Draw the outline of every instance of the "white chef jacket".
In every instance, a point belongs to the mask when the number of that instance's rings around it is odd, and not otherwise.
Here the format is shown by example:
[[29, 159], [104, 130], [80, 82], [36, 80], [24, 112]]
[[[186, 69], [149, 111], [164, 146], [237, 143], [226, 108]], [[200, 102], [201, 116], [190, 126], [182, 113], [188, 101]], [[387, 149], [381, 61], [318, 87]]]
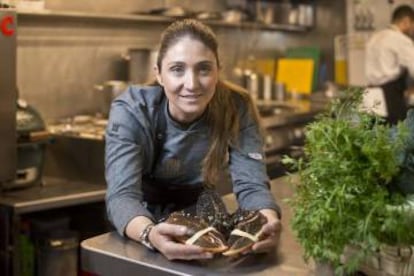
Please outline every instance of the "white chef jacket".
[[367, 43], [366, 48], [366, 54], [365, 71], [367, 80], [369, 85], [380, 85], [396, 79], [401, 75], [403, 68], [407, 69], [410, 76], [414, 77], [414, 45], [412, 40], [395, 26], [391, 25], [389, 28], [379, 31], [372, 36]]

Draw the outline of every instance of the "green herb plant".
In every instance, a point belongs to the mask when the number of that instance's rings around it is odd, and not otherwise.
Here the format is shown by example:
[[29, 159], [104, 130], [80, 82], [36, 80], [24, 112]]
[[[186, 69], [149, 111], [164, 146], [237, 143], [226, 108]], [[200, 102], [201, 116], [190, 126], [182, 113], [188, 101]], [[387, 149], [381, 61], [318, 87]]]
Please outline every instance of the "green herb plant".
[[[377, 250], [382, 239], [393, 235], [395, 220], [391, 218], [386, 206], [400, 203], [401, 197], [391, 195], [389, 191], [389, 183], [399, 172], [397, 153], [402, 150], [406, 135], [405, 127], [401, 124], [395, 127], [392, 136], [389, 127], [381, 118], [374, 115], [361, 112], [359, 108], [362, 98], [362, 90], [347, 91], [347, 97], [333, 102], [331, 108], [307, 126], [304, 158], [298, 160], [287, 157], [283, 158], [284, 163], [297, 169], [299, 178], [295, 194], [289, 201], [293, 209], [292, 228], [304, 250], [305, 259], [313, 258], [315, 261], [332, 263], [338, 275], [355, 270], [362, 259], [367, 255]], [[361, 252], [342, 265], [340, 259], [346, 246], [356, 244], [361, 247]], [[384, 223], [389, 223], [390, 227], [384, 227]]]

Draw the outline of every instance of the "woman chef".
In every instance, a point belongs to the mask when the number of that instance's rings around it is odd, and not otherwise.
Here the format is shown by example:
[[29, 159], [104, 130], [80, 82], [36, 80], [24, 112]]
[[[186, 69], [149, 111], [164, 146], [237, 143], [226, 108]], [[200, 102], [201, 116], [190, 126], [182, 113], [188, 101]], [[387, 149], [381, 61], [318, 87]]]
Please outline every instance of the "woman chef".
[[219, 185], [217, 176], [228, 165], [233, 184], [233, 190], [241, 207], [250, 210], [259, 210], [268, 220], [262, 229], [264, 233], [252, 248], [253, 253], [272, 250], [277, 244], [280, 231], [280, 210], [269, 190], [264, 161], [262, 140], [259, 129], [257, 113], [249, 95], [241, 90], [219, 79], [219, 70], [218, 47], [215, 35], [207, 26], [195, 20], [185, 19], [171, 24], [162, 35], [157, 62], [155, 67], [157, 82], [154, 86], [132, 86], [112, 103], [106, 137], [106, 151], [105, 156], [107, 188], [106, 200], [108, 216], [120, 234], [142, 243], [148, 247], [156, 249], [169, 259], [191, 259], [212, 258], [211, 253], [205, 252], [201, 247], [176, 243], [173, 238], [187, 233], [186, 227], [157, 222], [160, 217], [195, 203], [204, 184]]

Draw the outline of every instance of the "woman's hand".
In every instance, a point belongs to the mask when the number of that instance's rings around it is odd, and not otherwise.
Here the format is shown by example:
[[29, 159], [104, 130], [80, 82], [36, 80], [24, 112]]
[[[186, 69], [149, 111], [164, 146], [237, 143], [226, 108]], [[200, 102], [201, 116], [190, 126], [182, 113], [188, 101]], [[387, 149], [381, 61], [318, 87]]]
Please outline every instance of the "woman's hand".
[[209, 259], [214, 256], [210, 253], [204, 251], [201, 247], [194, 245], [189, 245], [178, 243], [175, 238], [188, 234], [189, 229], [185, 226], [175, 225], [167, 223], [159, 223], [153, 227], [149, 235], [149, 239], [153, 246], [157, 249], [169, 260], [180, 259], [184, 260], [199, 259]]
[[262, 233], [260, 237], [259, 236], [259, 241], [255, 243], [252, 247], [251, 251], [255, 253], [268, 252], [274, 250], [278, 247], [282, 226], [277, 214], [274, 210], [268, 209], [263, 209], [259, 211], [266, 217], [268, 222], [262, 227]]

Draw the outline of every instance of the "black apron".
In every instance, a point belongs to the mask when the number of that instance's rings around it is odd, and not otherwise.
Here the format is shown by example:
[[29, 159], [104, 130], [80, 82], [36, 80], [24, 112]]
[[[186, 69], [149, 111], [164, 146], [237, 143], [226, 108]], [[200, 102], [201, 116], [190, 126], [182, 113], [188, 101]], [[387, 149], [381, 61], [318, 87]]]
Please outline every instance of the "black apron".
[[203, 190], [203, 186], [189, 187], [183, 187], [173, 186], [166, 184], [161, 184], [158, 182], [150, 181], [154, 179], [145, 178], [142, 186], [143, 196], [143, 200], [145, 203], [147, 208], [157, 221], [163, 220], [165, 218], [171, 213], [175, 211], [185, 210], [189, 213], [196, 213], [196, 204], [199, 196]]
[[159, 106], [155, 122], [155, 128], [153, 132], [154, 154], [149, 174], [143, 175], [141, 190], [142, 192], [142, 199], [146, 208], [148, 209], [157, 221], [162, 220], [168, 216], [172, 212], [185, 209], [190, 213], [194, 212], [195, 205], [199, 196], [203, 190], [203, 186], [202, 184], [191, 186], [179, 185], [172, 185], [168, 183], [163, 183], [156, 178], [153, 173], [154, 173], [157, 162], [160, 158], [161, 153], [165, 140], [167, 125], [166, 119], [163, 112], [164, 104], [166, 104], [166, 97], [164, 96]]
[[407, 88], [407, 72], [405, 69], [402, 74], [395, 80], [386, 83], [379, 86], [382, 88], [387, 108], [388, 116], [386, 119], [388, 123], [392, 124], [396, 124], [400, 121], [405, 119], [408, 108], [405, 100], [404, 93]]

